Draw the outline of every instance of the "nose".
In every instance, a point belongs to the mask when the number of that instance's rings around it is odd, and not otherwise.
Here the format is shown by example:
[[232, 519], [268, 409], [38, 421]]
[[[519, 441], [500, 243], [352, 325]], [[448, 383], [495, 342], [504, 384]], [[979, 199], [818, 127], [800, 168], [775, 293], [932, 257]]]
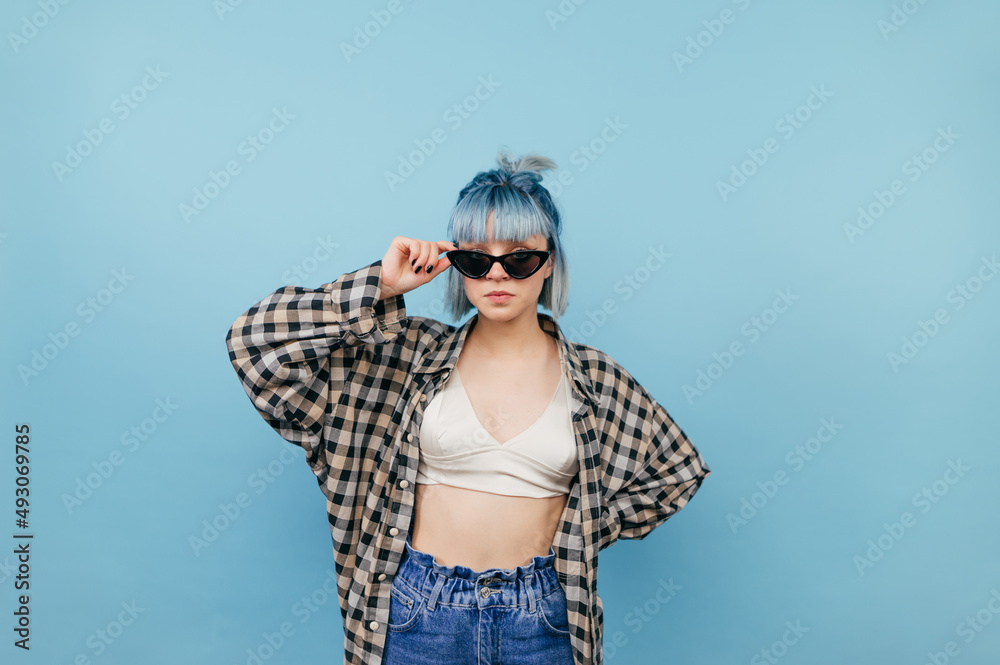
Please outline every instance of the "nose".
[[491, 267], [489, 272], [487, 273], [486, 277], [492, 280], [502, 279], [504, 280], [510, 277], [503, 268], [499, 261], [494, 263]]

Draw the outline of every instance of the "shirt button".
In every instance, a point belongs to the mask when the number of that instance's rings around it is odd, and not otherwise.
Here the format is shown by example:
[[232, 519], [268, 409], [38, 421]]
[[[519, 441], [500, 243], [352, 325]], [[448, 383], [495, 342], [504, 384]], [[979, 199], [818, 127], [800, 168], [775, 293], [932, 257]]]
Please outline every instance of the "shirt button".
[[394, 536], [396, 536], [399, 532], [398, 528], [392, 527], [394, 528], [390, 528], [389, 533], [389, 535]]
[[378, 630], [379, 626], [378, 622], [374, 621], [370, 622], [370, 627], [372, 631]]
[[412, 432], [407, 434], [407, 441], [412, 442], [414, 437], [413, 436]]
[[426, 402], [427, 396], [426, 398], [426, 394], [422, 393], [421, 393], [419, 398], [420, 402]]
[[406, 479], [402, 480], [401, 480], [399, 484], [401, 488], [405, 488], [404, 489], [409, 486], [408, 480], [404, 480]]
[[386, 575], [387, 574], [383, 573], [378, 576], [378, 580], [380, 581], [384, 581], [386, 579]]

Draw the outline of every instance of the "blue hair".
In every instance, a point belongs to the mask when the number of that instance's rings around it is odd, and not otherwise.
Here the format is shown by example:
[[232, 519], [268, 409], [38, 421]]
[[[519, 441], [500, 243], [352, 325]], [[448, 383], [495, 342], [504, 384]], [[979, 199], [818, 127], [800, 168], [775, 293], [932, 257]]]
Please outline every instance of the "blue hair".
[[[556, 163], [547, 158], [532, 153], [513, 161], [507, 151], [501, 149], [497, 158], [499, 168], [478, 173], [461, 191], [449, 222], [448, 231], [453, 242], [484, 243], [492, 240], [516, 242], [537, 234], [546, 236], [551, 254], [548, 260], [554, 263], [553, 273], [546, 279], [539, 297], [539, 303], [552, 312], [553, 318], [557, 319], [564, 313], [568, 303], [568, 270], [559, 236], [561, 232], [561, 217], [548, 191], [541, 183], [541, 171], [555, 169]], [[473, 307], [466, 294], [462, 275], [453, 269], [449, 274], [445, 299], [447, 307], [456, 321], [460, 319]], [[493, 211], [493, 238], [486, 237], [487, 221]]]

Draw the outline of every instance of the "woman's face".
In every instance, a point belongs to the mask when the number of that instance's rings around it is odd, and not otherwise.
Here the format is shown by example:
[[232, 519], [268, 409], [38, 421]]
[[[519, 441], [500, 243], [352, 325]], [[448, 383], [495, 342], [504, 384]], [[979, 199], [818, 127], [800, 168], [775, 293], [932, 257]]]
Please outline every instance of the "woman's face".
[[[471, 303], [483, 316], [492, 320], [505, 321], [515, 318], [528, 310], [536, 313], [544, 280], [552, 274], [554, 267], [551, 253], [544, 265], [528, 278], [522, 279], [512, 278], [503, 268], [499, 262], [493, 263], [488, 273], [483, 278], [475, 279], [463, 276], [464, 284], [467, 296]], [[518, 241], [497, 241], [482, 243], [459, 243], [459, 249], [481, 251], [496, 256], [524, 249], [531, 250], [547, 250], [547, 238], [543, 235], [537, 234], [526, 239]], [[509, 295], [491, 295], [495, 292], [502, 292]]]

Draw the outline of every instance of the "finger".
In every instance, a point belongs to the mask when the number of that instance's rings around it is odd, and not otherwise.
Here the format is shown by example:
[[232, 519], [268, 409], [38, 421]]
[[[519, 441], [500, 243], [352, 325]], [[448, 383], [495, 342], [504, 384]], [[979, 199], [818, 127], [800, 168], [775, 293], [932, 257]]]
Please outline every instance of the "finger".
[[414, 255], [412, 263], [413, 269], [415, 273], [421, 276], [425, 275], [426, 268], [429, 262], [431, 251], [429, 241], [418, 241], [419, 245], [419, 251]]
[[433, 274], [439, 274], [451, 265], [451, 263], [445, 252], [449, 251], [452, 247], [452, 243], [444, 242], [434, 242], [435, 251], [432, 254], [430, 263]]
[[428, 268], [434, 269], [437, 259], [437, 248], [435, 243], [427, 241], [425, 246], [426, 254], [422, 255], [421, 260], [422, 269], [420, 274], [432, 275], [433, 273], [428, 271]]
[[415, 251], [419, 249], [419, 242], [415, 239], [402, 236], [398, 236], [395, 240], [395, 246], [399, 253], [401, 261], [409, 261], [413, 259]]
[[441, 271], [452, 265], [450, 260], [446, 254], [448, 251], [457, 250], [459, 249], [458, 245], [451, 241], [437, 241], [436, 244], [439, 254], [439, 261], [443, 261], [445, 263], [438, 269]]

